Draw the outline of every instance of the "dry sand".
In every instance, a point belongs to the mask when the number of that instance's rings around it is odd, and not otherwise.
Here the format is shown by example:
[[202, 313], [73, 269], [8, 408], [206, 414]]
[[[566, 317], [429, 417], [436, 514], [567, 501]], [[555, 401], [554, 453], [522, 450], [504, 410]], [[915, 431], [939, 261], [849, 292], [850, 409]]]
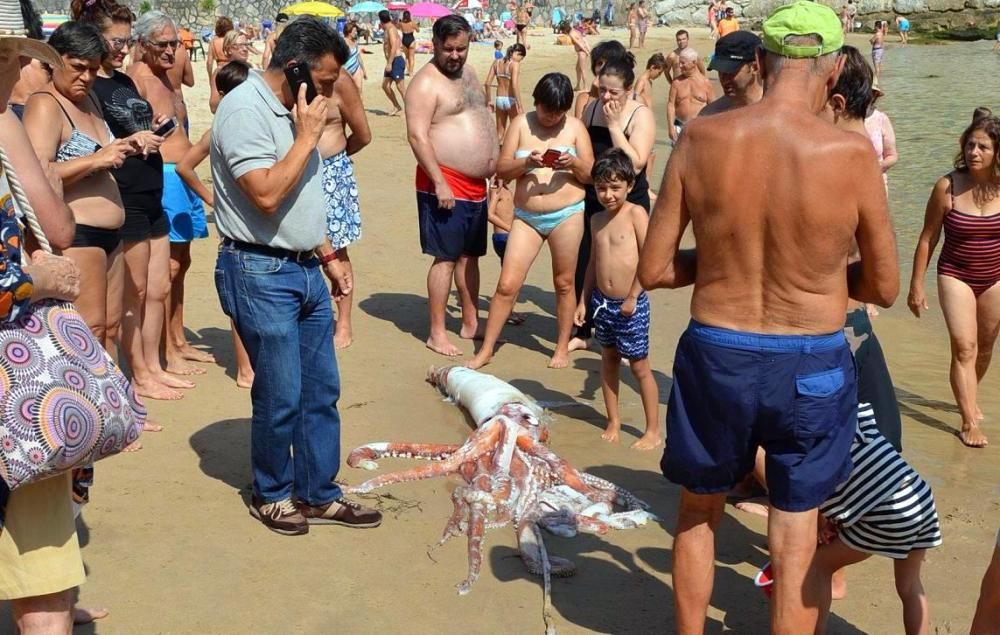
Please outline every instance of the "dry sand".
[[[428, 554], [451, 510], [449, 481], [441, 479], [389, 488], [384, 525], [374, 531], [316, 527], [305, 537], [281, 537], [248, 517], [250, 393], [235, 386], [228, 322], [220, 310], [213, 283], [215, 242], [197, 241], [187, 289], [187, 322], [193, 342], [213, 350], [220, 360], [179, 403], [150, 402], [149, 410], [166, 430], [143, 436], [145, 450], [102, 462], [80, 533], [90, 580], [81, 590], [81, 604], [111, 608], [111, 617], [76, 632], [123, 633], [542, 633], [540, 582], [524, 573], [510, 528], [487, 533], [482, 576], [469, 596], [457, 597], [453, 586], [466, 576], [466, 547], [460, 539]], [[671, 549], [678, 490], [659, 475], [659, 452], [639, 453], [627, 449], [643, 426], [641, 404], [627, 372], [621, 398], [626, 431], [620, 444], [603, 444], [598, 352], [577, 354], [569, 370], [546, 370], [555, 335], [554, 303], [547, 250], [531, 272], [518, 309], [528, 316], [523, 326], [505, 329], [506, 344], [488, 369], [552, 408], [556, 416], [551, 446], [574, 465], [615, 481], [650, 502], [663, 523], [601, 537], [548, 538], [549, 552], [576, 560], [577, 576], [553, 582], [553, 599], [559, 632], [673, 632]], [[363, 239], [350, 249], [358, 277], [354, 346], [340, 353], [343, 455], [361, 443], [383, 440], [460, 443], [470, 431], [461, 411], [441, 400], [423, 380], [428, 365], [448, 363], [422, 346], [426, 335], [425, 273], [429, 262], [419, 251], [412, 179], [414, 160], [405, 140], [403, 119], [382, 117], [387, 102], [380, 90], [381, 50], [376, 44], [364, 58], [372, 76], [363, 93], [376, 140], [356, 157], [364, 220]], [[985, 450], [966, 450], [953, 435], [959, 421], [947, 382], [948, 342], [939, 311], [919, 322], [909, 317], [903, 299], [875, 321], [895, 377], [903, 409], [906, 456], [935, 488], [946, 544], [929, 555], [925, 577], [935, 633], [967, 632], [982, 576], [1000, 520], [997, 497], [1000, 400], [999, 368], [988, 378], [980, 399], [995, 446]], [[764, 520], [727, 508], [718, 539], [716, 584], [710, 613], [710, 632], [764, 633], [767, 629], [768, 603], [750, 582], [754, 571], [767, 561]], [[902, 633], [890, 562], [875, 558], [851, 569], [849, 597], [833, 605], [832, 633]], [[652, 293], [651, 357], [660, 389], [663, 418], [675, 343], [688, 318], [689, 291]], [[531, 36], [522, 85], [526, 97], [539, 76], [553, 68], [572, 74], [573, 54], [546, 35]], [[197, 63], [197, 87], [187, 92], [195, 140], [210, 123], [203, 65]], [[654, 87], [659, 128], [657, 172], [662, 171], [669, 148], [665, 141], [665, 82]], [[499, 261], [491, 254], [482, 260], [482, 313], [498, 277]], [[671, 45], [673, 30], [653, 29], [640, 60]], [[493, 47], [474, 46], [470, 63], [485, 77]], [[339, 478], [355, 484], [371, 474], [344, 468]], [[692, 42], [704, 57], [711, 49], [703, 29]], [[457, 333], [458, 315], [453, 301], [448, 326]], [[382, 468], [401, 467], [407, 462], [385, 461]]]

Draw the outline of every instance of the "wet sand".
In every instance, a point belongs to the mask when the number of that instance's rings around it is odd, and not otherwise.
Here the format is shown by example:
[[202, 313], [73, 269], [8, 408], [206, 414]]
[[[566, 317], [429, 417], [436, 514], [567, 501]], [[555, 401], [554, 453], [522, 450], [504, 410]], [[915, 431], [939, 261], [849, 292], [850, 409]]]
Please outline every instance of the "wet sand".
[[[80, 592], [83, 605], [109, 607], [111, 616], [81, 633], [287, 633], [294, 632], [393, 633], [542, 633], [540, 581], [528, 576], [516, 555], [513, 530], [506, 528], [487, 533], [482, 575], [467, 597], [457, 597], [453, 585], [465, 578], [466, 550], [461, 538], [429, 553], [450, 514], [452, 481], [439, 479], [392, 487], [384, 492], [385, 523], [372, 531], [317, 527], [304, 537], [281, 537], [249, 517], [249, 392], [236, 387], [228, 324], [218, 305], [213, 280], [215, 241], [196, 242], [185, 302], [192, 342], [212, 350], [220, 360], [179, 403], [150, 402], [150, 414], [165, 426], [163, 433], [143, 435], [144, 450], [99, 463], [91, 504], [83, 511], [81, 537], [90, 578]], [[547, 370], [555, 334], [554, 301], [547, 250], [531, 272], [517, 309], [528, 317], [524, 325], [505, 329], [507, 340], [488, 369], [553, 409], [552, 448], [575, 465], [618, 483], [650, 502], [663, 523], [601, 537], [547, 538], [549, 552], [576, 561], [577, 576], [552, 582], [555, 616], [560, 632], [672, 633], [674, 615], [670, 559], [678, 489], [659, 475], [660, 452], [638, 453], [627, 448], [644, 427], [636, 383], [624, 372], [621, 399], [625, 433], [619, 444], [602, 443], [603, 407], [599, 387], [599, 352], [576, 354], [569, 370]], [[376, 44], [364, 58], [371, 77], [363, 93], [376, 140], [356, 157], [362, 200], [363, 238], [349, 250], [356, 269], [355, 344], [340, 354], [343, 455], [358, 444], [375, 441], [461, 442], [470, 431], [462, 412], [443, 401], [423, 380], [427, 366], [449, 362], [426, 349], [425, 257], [420, 254], [412, 182], [414, 160], [406, 142], [403, 119], [382, 116], [388, 102], [379, 89], [382, 53]], [[967, 632], [1000, 517], [998, 500], [1000, 427], [1000, 368], [983, 385], [981, 403], [995, 447], [966, 450], [953, 435], [959, 423], [947, 381], [948, 341], [938, 310], [920, 323], [908, 315], [904, 298], [874, 321], [897, 384], [903, 409], [905, 454], [935, 489], [946, 544], [930, 553], [925, 570], [934, 632]], [[767, 600], [752, 586], [752, 573], [767, 561], [765, 522], [727, 507], [718, 542], [718, 564], [708, 632], [764, 633], [768, 623]], [[848, 598], [834, 603], [831, 633], [891, 633], [903, 630], [889, 561], [875, 558], [851, 569]], [[688, 319], [689, 291], [652, 293], [651, 357], [660, 389], [663, 418], [675, 344]], [[573, 52], [542, 35], [531, 38], [522, 83], [525, 98], [540, 75], [553, 68], [572, 75]], [[187, 92], [195, 140], [210, 123], [202, 62], [198, 62], [196, 88]], [[668, 152], [665, 123], [666, 83], [654, 84], [658, 125], [657, 172], [662, 172]], [[482, 260], [482, 317], [500, 269], [492, 252]], [[673, 29], [653, 29], [638, 63], [672, 42]], [[492, 46], [474, 46], [470, 60], [482, 78], [488, 68]], [[355, 484], [371, 474], [344, 467], [339, 478]], [[703, 29], [692, 42], [704, 58], [711, 49]], [[458, 333], [458, 311], [453, 298], [448, 328]], [[400, 468], [408, 462], [389, 460], [382, 468]], [[474, 351], [471, 342], [460, 343], [467, 357]]]

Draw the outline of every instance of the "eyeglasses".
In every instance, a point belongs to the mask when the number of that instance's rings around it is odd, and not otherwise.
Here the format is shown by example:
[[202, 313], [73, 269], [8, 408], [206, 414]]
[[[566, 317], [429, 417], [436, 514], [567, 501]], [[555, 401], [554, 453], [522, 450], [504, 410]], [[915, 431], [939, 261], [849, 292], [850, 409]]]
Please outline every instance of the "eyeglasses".
[[145, 43], [149, 46], [158, 49], [167, 49], [165, 48], [177, 49], [180, 45], [180, 40], [174, 39], [175, 40], [161, 41], [150, 41]]
[[121, 50], [124, 46], [132, 46], [135, 42], [134, 38], [112, 38], [106, 40], [109, 46], [112, 51], [117, 51]]

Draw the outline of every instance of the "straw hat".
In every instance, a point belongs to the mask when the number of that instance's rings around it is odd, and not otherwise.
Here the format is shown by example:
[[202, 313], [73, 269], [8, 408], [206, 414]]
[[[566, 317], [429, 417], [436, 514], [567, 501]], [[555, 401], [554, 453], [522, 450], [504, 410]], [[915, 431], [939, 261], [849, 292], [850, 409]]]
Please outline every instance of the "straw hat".
[[49, 45], [41, 41], [28, 38], [20, 6], [19, 0], [0, 0], [0, 48], [13, 48], [19, 56], [35, 58], [52, 66], [62, 66], [62, 60], [59, 54]]

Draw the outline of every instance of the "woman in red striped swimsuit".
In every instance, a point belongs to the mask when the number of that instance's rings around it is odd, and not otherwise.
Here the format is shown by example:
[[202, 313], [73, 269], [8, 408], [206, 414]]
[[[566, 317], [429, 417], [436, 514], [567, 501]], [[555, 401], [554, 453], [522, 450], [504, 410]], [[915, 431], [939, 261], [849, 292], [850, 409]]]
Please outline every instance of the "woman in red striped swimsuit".
[[983, 416], [977, 405], [977, 388], [988, 368], [994, 344], [1000, 330], [1000, 190], [1000, 119], [992, 116], [976, 118], [961, 136], [961, 151], [956, 159], [954, 171], [938, 180], [927, 204], [924, 226], [916, 248], [908, 302], [910, 309], [917, 317], [928, 307], [924, 290], [923, 280], [943, 227], [945, 238], [937, 269], [939, 297], [951, 340], [952, 355], [950, 376], [951, 384], [962, 418], [962, 427], [958, 437], [969, 447], [985, 447], [988, 439], [979, 426]]

